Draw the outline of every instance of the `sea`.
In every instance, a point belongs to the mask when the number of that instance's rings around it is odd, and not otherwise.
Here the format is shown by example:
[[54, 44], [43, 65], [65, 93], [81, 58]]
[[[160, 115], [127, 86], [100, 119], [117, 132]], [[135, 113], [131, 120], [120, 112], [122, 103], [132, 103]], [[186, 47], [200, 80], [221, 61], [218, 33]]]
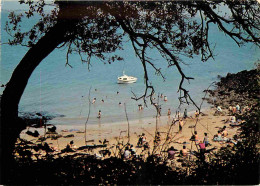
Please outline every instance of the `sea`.
[[[142, 99], [137, 101], [133, 99], [134, 95], [139, 96], [143, 95], [145, 91], [144, 74], [142, 64], [135, 54], [131, 44], [127, 38], [124, 38], [123, 49], [115, 53], [125, 60], [113, 62], [112, 64], [93, 58], [89, 70], [87, 64], [81, 62], [80, 57], [76, 54], [69, 55], [69, 62], [73, 67], [66, 66], [66, 49], [56, 49], [40, 63], [31, 76], [29, 80], [19, 105], [19, 113], [35, 113], [39, 112], [56, 117], [48, 123], [66, 125], [83, 125], [86, 121], [89, 113], [88, 124], [106, 124], [126, 121], [126, 116], [129, 121], [155, 117], [156, 111], [147, 98], [147, 107], [140, 111], [137, 106], [145, 103]], [[218, 81], [220, 76], [225, 76], [229, 73], [236, 73], [243, 70], [249, 70], [255, 67], [255, 63], [260, 59], [260, 53], [258, 48], [251, 44], [246, 44], [239, 48], [234, 41], [220, 31], [215, 25], [210, 29], [209, 40], [214, 49], [214, 59], [210, 59], [206, 62], [202, 62], [200, 56], [196, 56], [193, 58], [181, 57], [183, 61], [181, 66], [186, 75], [195, 79], [189, 82], [185, 82], [184, 86], [189, 92], [196, 103], [200, 105], [205, 94], [204, 90], [214, 81]], [[166, 115], [169, 108], [173, 114], [177, 111], [183, 112], [186, 108], [191, 114], [196, 108], [191, 104], [184, 104], [180, 105], [178, 87], [181, 79], [180, 75], [174, 66], [168, 68], [167, 63], [156, 50], [150, 49], [147, 53], [157, 67], [162, 69], [165, 80], [156, 74], [153, 68], [148, 65], [149, 82], [155, 87], [155, 100], [162, 108], [161, 115]], [[11, 38], [4, 30], [10, 11], [20, 12], [24, 12], [27, 6], [21, 6], [16, 2], [2, 1], [1, 8], [1, 60], [0, 64], [1, 74], [0, 78], [1, 84], [6, 84], [9, 80], [14, 70], [28, 50], [28, 47], [18, 46], [10, 46], [5, 43]], [[131, 84], [117, 84], [117, 78], [122, 75], [123, 71], [128, 75], [138, 77], [138, 82]], [[28, 31], [37, 21], [38, 17], [36, 16], [24, 21], [21, 28]], [[160, 94], [167, 96], [168, 100], [166, 103], [162, 98], [157, 99]], [[96, 97], [96, 102], [89, 105], [89, 91], [91, 101]], [[208, 108], [211, 106], [203, 101], [202, 108]], [[101, 119], [96, 118], [100, 109], [102, 115]], [[0, 87], [0, 94], [4, 92], [4, 87]]]

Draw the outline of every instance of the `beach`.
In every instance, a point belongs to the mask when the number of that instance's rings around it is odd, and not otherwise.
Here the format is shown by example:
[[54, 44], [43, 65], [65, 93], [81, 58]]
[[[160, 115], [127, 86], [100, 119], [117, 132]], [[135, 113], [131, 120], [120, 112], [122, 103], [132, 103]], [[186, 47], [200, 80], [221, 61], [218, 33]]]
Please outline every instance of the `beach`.
[[[214, 116], [216, 109], [208, 109], [201, 114], [198, 119], [194, 117], [194, 114], [189, 113], [188, 118], [184, 120], [184, 125], [181, 133], [179, 130], [179, 122], [177, 121], [172, 125], [172, 118], [174, 117], [163, 116], [157, 119], [157, 131], [156, 128], [156, 118], [152, 118], [144, 120], [139, 120], [129, 121], [129, 143], [133, 145], [137, 154], [142, 154], [142, 148], [137, 147], [139, 136], [144, 133], [147, 141], [150, 147], [150, 152], [154, 145], [154, 137], [156, 131], [160, 133], [160, 141], [158, 142], [157, 153], [161, 151], [167, 151], [168, 148], [172, 146], [179, 151], [182, 149], [184, 143], [186, 142], [187, 149], [192, 151], [197, 149], [195, 142], [189, 140], [196, 130], [197, 131], [199, 140], [203, 141], [204, 137], [204, 133], [207, 133], [210, 140], [211, 146], [207, 148], [217, 148], [228, 145], [227, 143], [217, 142], [213, 141], [213, 136], [216, 135], [219, 130], [225, 126], [227, 126], [228, 138], [232, 138], [238, 132], [236, 128], [232, 128], [223, 122], [231, 116]], [[108, 141], [106, 149], [109, 149], [114, 152], [116, 151], [115, 147], [119, 144], [124, 145], [128, 143], [128, 126], [127, 121], [123, 122], [97, 125], [87, 125], [86, 130], [86, 139], [85, 136], [85, 125], [56, 125], [57, 129], [56, 128], [57, 134], [63, 136], [54, 140], [48, 137], [46, 141], [52, 149], [57, 149], [54, 154], [59, 152], [67, 146], [73, 140], [72, 148], [77, 152], [84, 152], [91, 155], [98, 154], [100, 150], [105, 148], [96, 148], [93, 150], [76, 150], [80, 147], [87, 145], [91, 146], [96, 145], [101, 145], [104, 140]], [[35, 138], [26, 134], [27, 130], [33, 131], [38, 130], [41, 136], [44, 136], [44, 128], [36, 129], [31, 127], [23, 131], [20, 135], [21, 138], [32, 142], [36, 142], [38, 138]], [[166, 142], [167, 134], [171, 139]], [[66, 136], [73, 136], [71, 137], [64, 137]], [[85, 144], [85, 138], [87, 142]], [[196, 129], [194, 128], [196, 124]], [[76, 153], [74, 152], [69, 154]]]

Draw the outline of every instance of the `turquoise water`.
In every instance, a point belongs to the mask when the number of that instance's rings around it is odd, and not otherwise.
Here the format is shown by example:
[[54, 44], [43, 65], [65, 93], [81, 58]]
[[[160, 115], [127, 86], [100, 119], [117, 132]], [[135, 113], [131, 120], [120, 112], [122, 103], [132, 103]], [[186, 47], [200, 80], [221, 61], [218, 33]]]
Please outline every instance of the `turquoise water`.
[[[66, 124], [71, 123], [83, 124], [88, 114], [88, 92], [91, 86], [91, 101], [95, 96], [97, 99], [96, 103], [91, 106], [91, 110], [89, 123], [110, 123], [125, 120], [124, 106], [119, 106], [118, 102], [126, 103], [128, 116], [130, 120], [151, 117], [157, 115], [153, 107], [149, 106], [142, 111], [138, 111], [138, 104], [143, 104], [142, 100], [137, 102], [131, 99], [132, 95], [131, 90], [138, 95], [143, 95], [145, 87], [143, 76], [143, 69], [140, 61], [136, 58], [133, 50], [129, 42], [125, 42], [123, 46], [124, 50], [116, 52], [124, 58], [124, 61], [116, 62], [109, 64], [104, 64], [98, 60], [93, 60], [89, 72], [86, 64], [82, 64], [78, 55], [71, 55], [69, 58], [72, 68], [65, 66], [66, 60], [66, 51], [61, 49], [57, 49], [48, 56], [37, 68], [33, 73], [29, 81], [21, 100], [19, 107], [19, 111], [24, 112], [45, 112], [55, 115], [65, 115], [65, 118], [58, 118], [51, 122]], [[188, 65], [181, 64], [186, 75], [196, 78], [184, 86], [191, 91], [190, 92], [196, 102], [200, 105], [201, 99], [204, 95], [203, 91], [208, 87], [211, 82], [216, 81], [218, 75], [224, 76], [229, 72], [234, 73], [244, 70], [248, 70], [253, 68], [255, 63], [260, 57], [259, 49], [250, 44], [240, 48], [230, 39], [223, 34], [219, 32], [217, 28], [213, 28], [210, 33], [210, 41], [217, 44], [215, 50], [215, 61], [211, 59], [205, 63], [200, 61], [200, 57], [196, 57], [192, 59], [182, 58]], [[151, 51], [147, 54], [161, 68], [166, 78], [165, 83], [160, 77], [155, 75], [153, 69], [149, 67], [149, 73], [150, 79], [155, 88], [156, 93], [162, 93], [168, 97], [168, 102], [165, 102], [161, 99], [159, 100], [162, 105], [162, 114], [166, 115], [169, 107], [174, 113], [179, 105], [177, 89], [180, 80], [180, 76], [174, 67], [167, 69], [167, 62], [160, 57], [156, 51]], [[1, 47], [1, 83], [6, 84], [10, 78], [13, 71], [16, 66], [28, 50], [26, 47], [14, 46], [10, 46], [3, 44]], [[9, 4], [3, 4], [1, 15], [1, 39], [2, 43], [6, 43], [9, 37], [3, 29], [8, 15], [8, 9], [14, 8]], [[129, 75], [137, 77], [138, 81], [133, 84], [117, 84], [117, 77], [121, 75], [123, 70]], [[194, 110], [193, 106], [183, 105], [180, 109], [182, 112], [187, 107], [189, 112]], [[98, 110], [102, 110], [102, 116], [101, 120], [96, 119]], [[27, 21], [24, 25], [24, 29], [29, 29], [32, 23]], [[5, 89], [1, 88], [1, 94]], [[104, 103], [100, 101], [104, 98]], [[119, 94], [115, 93], [119, 90]]]

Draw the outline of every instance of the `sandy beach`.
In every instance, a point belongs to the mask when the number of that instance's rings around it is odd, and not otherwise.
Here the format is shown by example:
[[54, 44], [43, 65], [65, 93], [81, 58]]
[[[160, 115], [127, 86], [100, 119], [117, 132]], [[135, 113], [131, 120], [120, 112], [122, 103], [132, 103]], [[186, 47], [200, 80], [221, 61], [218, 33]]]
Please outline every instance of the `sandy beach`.
[[[160, 132], [160, 139], [158, 147], [156, 148], [158, 152], [166, 150], [171, 146], [178, 150], [181, 150], [184, 142], [187, 142], [187, 150], [196, 150], [195, 142], [190, 141], [190, 139], [195, 130], [196, 130], [201, 141], [204, 137], [204, 133], [208, 133], [211, 145], [209, 148], [225, 146], [228, 144], [220, 142], [213, 142], [213, 136], [216, 135], [218, 130], [224, 126], [227, 126], [228, 138], [232, 138], [237, 132], [237, 128], [232, 128], [223, 121], [231, 116], [215, 116], [213, 115], [216, 109], [208, 109], [203, 112], [205, 116], [200, 115], [198, 120], [194, 118], [194, 114], [188, 116], [190, 117], [186, 119], [185, 118], [182, 132], [179, 132], [179, 121], [172, 125], [172, 118], [174, 117], [163, 116], [157, 119], [157, 131]], [[85, 143], [85, 132], [84, 134], [85, 126], [83, 125], [56, 125], [57, 129], [56, 130], [58, 134], [63, 136], [53, 141], [51, 138], [47, 138], [46, 142], [57, 151], [55, 153], [59, 152], [63, 149], [73, 140], [73, 149], [75, 150], [79, 147], [86, 145], [100, 145], [100, 141], [106, 140], [109, 141], [107, 148], [114, 152], [115, 152], [115, 147], [118, 143], [127, 144], [128, 140], [128, 128], [127, 121], [123, 122], [97, 125], [87, 125], [86, 134], [86, 139], [87, 143]], [[146, 137], [146, 141], [149, 142], [150, 147], [154, 147], [154, 139], [156, 128], [156, 118], [149, 118], [151, 119], [129, 121], [129, 125], [130, 129], [129, 133], [130, 139], [129, 143], [133, 145], [136, 149], [137, 154], [142, 153], [142, 148], [137, 148], [136, 146], [140, 135], [144, 133]], [[39, 139], [26, 134], [27, 130], [33, 131], [38, 129], [40, 136], [44, 136], [44, 128], [36, 129], [31, 127], [23, 131], [20, 135], [20, 138], [35, 142]], [[92, 151], [82, 150], [85, 152], [92, 154], [98, 154], [102, 148], [97, 148]], [[167, 134], [172, 139], [165, 143]], [[69, 135], [74, 136], [66, 138], [64, 137]], [[194, 127], [196, 123], [196, 129]]]

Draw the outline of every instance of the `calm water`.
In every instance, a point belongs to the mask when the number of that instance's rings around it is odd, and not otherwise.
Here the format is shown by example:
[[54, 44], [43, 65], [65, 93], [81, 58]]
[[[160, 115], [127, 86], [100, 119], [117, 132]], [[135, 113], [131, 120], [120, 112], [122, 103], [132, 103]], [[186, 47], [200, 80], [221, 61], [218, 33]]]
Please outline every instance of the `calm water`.
[[[124, 50], [116, 52], [123, 57], [125, 61], [116, 62], [112, 64], [104, 64], [94, 58], [89, 72], [86, 64], [82, 64], [78, 55], [72, 55], [68, 58], [73, 68], [65, 67], [66, 57], [66, 51], [61, 49], [57, 49], [48, 56], [36, 69], [33, 73], [29, 81], [22, 98], [19, 107], [19, 111], [24, 112], [47, 112], [53, 115], [65, 115], [65, 118], [57, 118], [52, 122], [66, 124], [72, 123], [83, 124], [88, 114], [88, 92], [91, 86], [91, 101], [95, 96], [97, 99], [96, 103], [91, 106], [91, 110], [89, 124], [118, 122], [125, 119], [124, 106], [119, 106], [118, 102], [126, 103], [129, 119], [132, 120], [149, 117], [156, 115], [155, 111], [152, 107], [145, 108], [142, 112], [138, 111], [138, 104], [143, 104], [142, 100], [137, 102], [131, 99], [132, 95], [131, 90], [138, 95], [142, 95], [145, 88], [143, 76], [143, 69], [141, 63], [136, 57], [130, 43], [124, 42]], [[201, 99], [204, 95], [203, 91], [208, 87], [210, 83], [216, 80], [218, 75], [225, 76], [228, 72], [235, 73], [246, 69], [248, 70], [254, 67], [254, 63], [258, 60], [260, 56], [259, 49], [251, 45], [247, 45], [239, 49], [234, 42], [215, 28], [210, 32], [210, 41], [217, 44], [215, 50], [216, 55], [215, 60], [210, 60], [203, 64], [198, 57], [192, 59], [182, 58], [189, 65], [181, 65], [186, 74], [195, 78], [190, 84], [185, 84], [186, 88], [190, 90], [190, 92], [197, 103], [201, 103]], [[150, 51], [148, 54], [160, 68], [161, 67], [166, 78], [165, 82], [159, 77], [155, 75], [153, 69], [149, 67], [150, 79], [155, 88], [156, 93], [162, 93], [168, 97], [168, 102], [164, 102], [160, 99], [163, 115], [167, 115], [167, 109], [171, 108], [172, 112], [175, 112], [179, 104], [178, 99], [177, 87], [180, 80], [180, 76], [175, 68], [167, 68], [167, 62], [160, 57], [155, 51]], [[10, 78], [13, 71], [16, 66], [28, 50], [26, 47], [1, 45], [1, 83], [6, 84]], [[1, 15], [1, 40], [4, 44], [9, 38], [4, 30], [4, 27], [8, 14], [7, 10], [13, 8], [10, 4], [3, 4]], [[139, 78], [136, 84], [116, 84], [117, 77], [121, 75], [123, 70], [129, 75]], [[23, 29], [30, 29], [32, 22], [25, 21]], [[97, 116], [98, 110], [102, 110], [102, 119], [98, 121]], [[188, 108], [188, 111], [193, 111], [194, 107], [185, 105], [180, 109]], [[104, 98], [104, 104], [100, 101]], [[1, 95], [4, 89], [1, 88]]]

